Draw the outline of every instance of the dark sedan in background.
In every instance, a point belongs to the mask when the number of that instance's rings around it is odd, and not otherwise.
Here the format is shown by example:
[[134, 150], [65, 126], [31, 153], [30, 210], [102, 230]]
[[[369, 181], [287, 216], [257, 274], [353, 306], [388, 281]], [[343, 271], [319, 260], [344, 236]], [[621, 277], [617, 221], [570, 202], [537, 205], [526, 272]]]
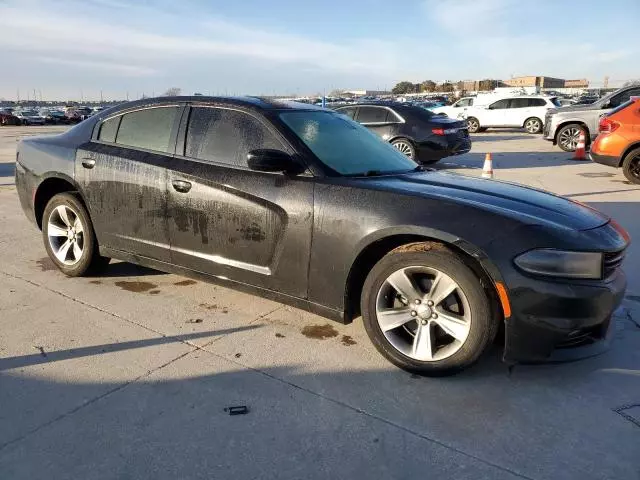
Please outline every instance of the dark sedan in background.
[[554, 195], [508, 183], [426, 170], [347, 116], [317, 107], [252, 98], [193, 97], [152, 98], [119, 105], [86, 120], [61, 135], [23, 138], [17, 147], [16, 186], [25, 214], [41, 229], [45, 250], [60, 270], [71, 277], [98, 271], [115, 258], [251, 291], [347, 323], [362, 313], [365, 329], [377, 349], [390, 361], [407, 370], [430, 375], [450, 374], [473, 364], [492, 343], [503, 324], [505, 332], [504, 358], [509, 361], [548, 359], [558, 347], [578, 355], [593, 354], [593, 346], [603, 346], [611, 329], [610, 315], [623, 299], [626, 283], [621, 265], [629, 239], [623, 229], [596, 210]]
[[435, 114], [423, 106], [406, 104], [395, 102], [369, 102], [361, 104], [340, 107], [335, 110], [350, 117], [368, 128], [390, 143], [402, 153], [412, 159], [424, 164], [434, 163], [443, 158], [469, 152], [471, 148], [471, 142], [466, 123], [462, 121]]

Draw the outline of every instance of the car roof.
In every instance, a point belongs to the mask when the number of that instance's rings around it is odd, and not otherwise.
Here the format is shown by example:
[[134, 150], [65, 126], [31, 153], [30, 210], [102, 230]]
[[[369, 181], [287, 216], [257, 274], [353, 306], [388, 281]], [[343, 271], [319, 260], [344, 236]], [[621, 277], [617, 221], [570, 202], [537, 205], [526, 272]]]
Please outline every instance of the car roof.
[[127, 102], [119, 105], [113, 109], [110, 109], [110, 113], [114, 113], [118, 111], [135, 107], [143, 107], [174, 102], [201, 104], [209, 104], [237, 106], [255, 110], [267, 111], [272, 110], [312, 110], [331, 111], [317, 106], [298, 102], [274, 99], [263, 97], [254, 97], [250, 96], [234, 97], [214, 96], [196, 95], [194, 96], [172, 96], [148, 98]]

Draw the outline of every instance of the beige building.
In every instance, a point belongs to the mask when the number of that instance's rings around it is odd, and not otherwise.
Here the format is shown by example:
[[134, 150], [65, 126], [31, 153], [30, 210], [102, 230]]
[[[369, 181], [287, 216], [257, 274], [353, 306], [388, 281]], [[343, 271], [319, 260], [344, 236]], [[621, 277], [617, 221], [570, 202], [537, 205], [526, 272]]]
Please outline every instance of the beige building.
[[550, 88], [563, 88], [565, 85], [565, 80], [557, 78], [541, 76], [525, 76], [521, 77], [515, 77], [504, 81], [504, 84], [509, 87], [527, 87]]
[[565, 80], [564, 87], [567, 88], [588, 88], [589, 84], [588, 80], [586, 79], [575, 79], [571, 80]]

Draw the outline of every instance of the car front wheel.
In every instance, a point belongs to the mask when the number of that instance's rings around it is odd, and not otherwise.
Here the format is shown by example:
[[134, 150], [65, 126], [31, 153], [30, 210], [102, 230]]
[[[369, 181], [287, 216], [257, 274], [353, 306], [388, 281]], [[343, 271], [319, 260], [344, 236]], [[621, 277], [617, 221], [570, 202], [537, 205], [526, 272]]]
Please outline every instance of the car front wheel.
[[109, 259], [99, 255], [97, 243], [90, 218], [81, 201], [73, 194], [67, 192], [53, 196], [45, 208], [42, 219], [42, 230], [45, 247], [50, 258], [62, 272], [69, 276], [82, 276], [93, 271], [98, 271], [109, 263]]
[[382, 355], [394, 364], [408, 371], [429, 376], [449, 375], [471, 366], [491, 344], [497, 332], [498, 320], [493, 316], [490, 299], [474, 272], [465, 264], [459, 256], [441, 246], [424, 243], [418, 243], [401, 247], [392, 251], [376, 264], [369, 274], [364, 284], [361, 303], [365, 328], [372, 342]]
[[[566, 125], [559, 130], [557, 137], [557, 144], [563, 151], [568, 152], [575, 152], [579, 138], [581, 132], [584, 132], [584, 130], [580, 125], [574, 124]], [[586, 131], [585, 136], [586, 138]]]

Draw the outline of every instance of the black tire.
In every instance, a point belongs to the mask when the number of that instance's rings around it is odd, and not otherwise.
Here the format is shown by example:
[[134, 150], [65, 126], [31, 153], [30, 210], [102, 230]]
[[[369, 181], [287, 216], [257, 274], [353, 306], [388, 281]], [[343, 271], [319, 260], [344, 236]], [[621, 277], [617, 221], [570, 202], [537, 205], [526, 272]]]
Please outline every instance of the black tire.
[[395, 138], [390, 144], [411, 159], [414, 160], [416, 159], [416, 151], [412, 141], [406, 138]]
[[[473, 270], [467, 266], [459, 256], [443, 247], [429, 249], [429, 244], [420, 243], [404, 246], [392, 251], [380, 260], [371, 271], [365, 280], [361, 300], [361, 308], [365, 329], [370, 339], [379, 352], [393, 364], [407, 371], [427, 376], [441, 376], [454, 374], [474, 364], [494, 341], [499, 325], [499, 320], [494, 316], [491, 299]], [[420, 361], [405, 355], [393, 346], [385, 336], [378, 323], [376, 305], [378, 293], [386, 279], [394, 272], [403, 267], [424, 266], [434, 268], [448, 275], [460, 286], [467, 298], [471, 313], [470, 329], [467, 337], [461, 347], [452, 355], [444, 359], [431, 361]]]
[[[84, 206], [78, 197], [72, 193], [60, 193], [51, 198], [44, 210], [42, 221], [42, 231], [44, 244], [48, 255], [57, 267], [66, 275], [72, 277], [84, 276], [93, 273], [98, 273], [108, 265], [110, 258], [99, 256], [98, 245], [90, 218]], [[60, 206], [64, 206], [71, 210], [79, 219], [82, 225], [82, 254], [79, 259], [72, 265], [65, 264], [54, 254], [51, 243], [49, 239], [49, 220], [54, 210]]]
[[480, 124], [478, 119], [474, 117], [469, 117], [466, 119], [469, 133], [475, 133], [479, 132], [482, 127], [480, 127]]
[[531, 117], [527, 118], [523, 124], [523, 128], [530, 134], [538, 134], [542, 132], [543, 128], [543, 121], [536, 117]]
[[626, 178], [631, 182], [635, 184], [640, 184], [640, 148], [636, 148], [628, 153], [625, 157], [622, 164], [623, 172]]
[[556, 142], [561, 149], [566, 152], [574, 152], [576, 148], [567, 144], [565, 144], [563, 139], [566, 135], [572, 137], [571, 133], [576, 130], [578, 131], [582, 131], [585, 135], [586, 143], [588, 143], [588, 133], [583, 126], [574, 123], [563, 126], [558, 132], [556, 136]]

